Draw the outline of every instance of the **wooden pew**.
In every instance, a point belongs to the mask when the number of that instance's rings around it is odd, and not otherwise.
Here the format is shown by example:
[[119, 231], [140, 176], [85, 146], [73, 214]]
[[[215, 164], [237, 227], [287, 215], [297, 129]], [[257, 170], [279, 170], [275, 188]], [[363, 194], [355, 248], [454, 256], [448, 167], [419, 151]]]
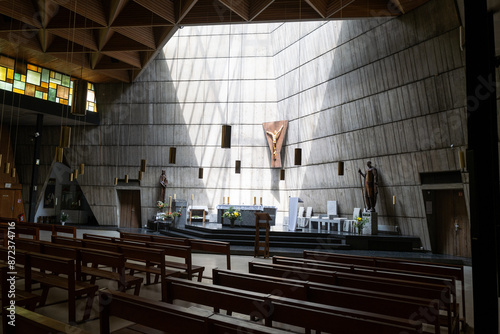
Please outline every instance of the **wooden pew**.
[[[192, 254], [190, 246], [161, 243], [127, 239], [88, 234], [83, 234], [83, 244], [87, 240], [91, 240], [110, 244], [123, 244], [142, 247], [161, 249], [165, 250], [165, 255], [170, 257], [181, 258], [183, 262], [167, 260], [165, 261], [165, 265], [170, 268], [179, 269], [184, 271], [188, 279], [192, 279], [193, 275], [197, 274], [198, 281], [202, 281], [202, 275], [205, 268], [204, 266], [194, 265], [192, 262]], [[158, 275], [155, 281], [158, 282]]]
[[10, 334], [22, 334], [26, 333], [49, 334], [57, 333], [60, 334], [89, 334], [91, 333], [82, 329], [59, 321], [51, 318], [20, 307], [16, 307], [15, 322], [15, 326], [8, 326], [7, 330], [3, 333]]
[[240, 289], [244, 289], [252, 291], [312, 302], [376, 313], [419, 321], [430, 324], [434, 327], [434, 334], [441, 334], [438, 314], [439, 310], [433, 300], [364, 290], [289, 279], [223, 270], [215, 268], [212, 275], [214, 285], [220, 285]]
[[285, 278], [289, 278], [332, 285], [336, 285], [367, 290], [425, 298], [439, 302], [439, 309], [445, 311], [447, 324], [443, 324], [453, 333], [458, 330], [459, 322], [456, 302], [453, 298], [451, 287], [447, 285], [433, 284], [404, 280], [361, 275], [357, 274], [289, 266], [283, 265], [254, 262], [249, 262], [249, 272], [251, 273]]
[[73, 237], [76, 238], [77, 234], [76, 232], [76, 228], [74, 226], [70, 226], [55, 224], [40, 223], [30, 222], [19, 222], [15, 224], [17, 225], [15, 226], [23, 226], [33, 228], [37, 228], [41, 231], [47, 231], [51, 233], [51, 235], [57, 235], [60, 233], [69, 234]]
[[433, 284], [449, 285], [453, 289], [451, 289], [453, 297], [456, 299], [455, 286], [455, 278], [451, 276], [446, 276], [436, 275], [430, 276], [412, 272], [396, 269], [392, 269], [380, 268], [362, 265], [352, 264], [341, 264], [323, 261], [307, 259], [295, 258], [278, 256], [274, 256], [272, 259], [273, 264], [279, 264], [283, 265], [317, 269], [331, 271], [352, 273], [371, 276], [387, 278], [407, 280], [412, 281]]
[[226, 242], [199, 239], [183, 238], [179, 238], [167, 236], [162, 236], [150, 234], [142, 234], [126, 232], [120, 231], [120, 238], [125, 239], [146, 241], [150, 241], [158, 243], [162, 243], [182, 245], [191, 246], [193, 251], [206, 252], [212, 253], [221, 254], [226, 256], [226, 263], [227, 269], [231, 270], [230, 251], [230, 244]]
[[[455, 278], [456, 283], [461, 282], [461, 302], [462, 318], [461, 322], [465, 325], [466, 321], [465, 282], [464, 267], [460, 265], [456, 265], [440, 263], [419, 261], [414, 260], [382, 257], [375, 257], [346, 254], [329, 253], [325, 252], [304, 250], [303, 254], [303, 258], [330, 262], [334, 263], [357, 264], [370, 266], [387, 269], [395, 269], [429, 275], [450, 276]], [[458, 290], [455, 284], [455, 291]]]
[[257, 334], [281, 334], [290, 333], [287, 331], [265, 327], [259, 324], [249, 322], [220, 315], [204, 310], [193, 308], [187, 308], [155, 301], [140, 297], [128, 295], [120, 292], [115, 292], [103, 289], [100, 293], [100, 334], [110, 334], [110, 317], [113, 316], [137, 323], [129, 327], [131, 332], [138, 333], [151, 333], [155, 330], [162, 331], [167, 331], [171, 334], [195, 333], [200, 334], [248, 334], [252, 333]]
[[[55, 287], [66, 290], [68, 298], [68, 316], [70, 322], [76, 322], [76, 306], [75, 302], [77, 296], [87, 295], [87, 302], [83, 318], [83, 320], [89, 319], [94, 296], [97, 291], [98, 287], [88, 283], [80, 282], [75, 279], [75, 261], [71, 259], [30, 252], [25, 252], [18, 250], [16, 253], [16, 262], [24, 265], [23, 277], [25, 281], [25, 290], [31, 292], [33, 282], [40, 283], [44, 290], [41, 297], [40, 306], [43, 306], [50, 288]], [[0, 253], [4, 259], [6, 253], [4, 249], [0, 248]], [[20, 275], [20, 269], [16, 270]]]
[[[406, 331], [410, 333], [418, 333], [423, 326], [418, 322], [412, 323], [407, 319], [382, 315], [371, 312], [367, 312], [315, 303], [255, 292], [172, 278], [167, 279], [167, 301], [171, 303], [176, 299], [212, 307], [216, 310], [222, 309], [264, 319], [267, 326], [272, 326], [274, 322], [292, 325], [305, 328], [306, 330], [313, 329], [329, 332], [350, 333], [362, 333], [366, 332], [381, 333], [400, 333]], [[295, 312], [295, 316], [289, 316]]]
[[[82, 275], [87, 275], [91, 276], [90, 283], [95, 284], [96, 279], [100, 278], [115, 281], [118, 283], [118, 290], [123, 292], [130, 288], [134, 287], [134, 294], [139, 295], [141, 286], [144, 278], [131, 275], [125, 274], [125, 266], [126, 260], [123, 254], [118, 253], [98, 251], [84, 248], [80, 250], [82, 264], [81, 271]], [[113, 268], [113, 270], [107, 270], [98, 266], [103, 266]]]

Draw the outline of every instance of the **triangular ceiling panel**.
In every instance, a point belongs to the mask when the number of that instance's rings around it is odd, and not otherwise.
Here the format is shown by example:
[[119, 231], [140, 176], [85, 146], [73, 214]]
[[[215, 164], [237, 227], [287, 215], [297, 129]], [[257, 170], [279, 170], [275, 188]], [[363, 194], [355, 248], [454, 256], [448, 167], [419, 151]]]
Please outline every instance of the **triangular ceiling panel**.
[[16, 59], [21, 58], [36, 65], [77, 76], [95, 83], [106, 82], [133, 81], [141, 72], [179, 28], [185, 25], [204, 25], [258, 22], [278, 22], [308, 20], [328, 20], [401, 15], [425, 3], [430, 0], [223, 0], [115, 0], [111, 1], [89, 0], [1, 0], [0, 5], [0, 54]]

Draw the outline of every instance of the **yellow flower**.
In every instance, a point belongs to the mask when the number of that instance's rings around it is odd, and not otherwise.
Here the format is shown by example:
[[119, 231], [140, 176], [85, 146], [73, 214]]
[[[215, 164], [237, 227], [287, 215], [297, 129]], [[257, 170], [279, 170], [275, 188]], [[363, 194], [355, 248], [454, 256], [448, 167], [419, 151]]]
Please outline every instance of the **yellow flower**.
[[357, 217], [357, 221], [359, 222], [363, 219], [361, 217]]
[[234, 212], [234, 216], [237, 217], [238, 217], [239, 213], [238, 212]]

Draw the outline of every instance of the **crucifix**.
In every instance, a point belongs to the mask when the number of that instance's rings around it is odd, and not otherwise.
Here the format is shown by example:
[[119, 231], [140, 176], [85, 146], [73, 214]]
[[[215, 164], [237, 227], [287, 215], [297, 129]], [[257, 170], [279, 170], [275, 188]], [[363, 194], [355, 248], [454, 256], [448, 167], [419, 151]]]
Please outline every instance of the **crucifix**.
[[281, 168], [281, 154], [280, 154], [282, 146], [286, 133], [288, 121], [277, 121], [271, 122], [263, 123], [263, 126], [268, 144], [272, 155], [271, 164], [271, 168]]

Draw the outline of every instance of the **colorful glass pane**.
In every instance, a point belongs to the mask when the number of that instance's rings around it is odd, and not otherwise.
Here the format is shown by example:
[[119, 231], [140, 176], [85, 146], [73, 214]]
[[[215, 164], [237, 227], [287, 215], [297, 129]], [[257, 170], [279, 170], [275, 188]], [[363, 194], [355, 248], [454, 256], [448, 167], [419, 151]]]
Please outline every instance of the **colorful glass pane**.
[[37, 86], [40, 85], [41, 81], [41, 74], [37, 72], [30, 70], [27, 71], [27, 76], [26, 81], [29, 83]]
[[0, 89], [8, 91], [12, 91], [12, 84], [10, 83], [5, 82], [1, 81], [0, 82]]
[[62, 78], [62, 85], [66, 87], [70, 87], [70, 81], [71, 83], [70, 76], [64, 75], [63, 75]]
[[25, 84], [24, 82], [15, 80], [14, 83], [14, 88], [16, 89], [23, 90], [23, 92], [25, 88]]
[[38, 66], [33, 65], [31, 64], [27, 64], [27, 70], [36, 71], [38, 71]]
[[57, 88], [57, 94], [56, 96], [60, 98], [67, 99], [68, 99], [69, 95], [69, 88], [59, 85]]
[[50, 71], [46, 69], [42, 69], [42, 76], [41, 78], [42, 84], [44, 83], [48, 83], [50, 79]]
[[0, 67], [0, 79], [1, 81], [5, 81], [6, 80], [7, 72], [7, 68], [3, 67]]
[[56, 101], [56, 89], [50, 88], [49, 87], [49, 91], [48, 100], [54, 102]]
[[31, 96], [35, 96], [35, 90], [36, 86], [32, 84], [27, 83], [26, 86], [25, 91], [25, 95]]

